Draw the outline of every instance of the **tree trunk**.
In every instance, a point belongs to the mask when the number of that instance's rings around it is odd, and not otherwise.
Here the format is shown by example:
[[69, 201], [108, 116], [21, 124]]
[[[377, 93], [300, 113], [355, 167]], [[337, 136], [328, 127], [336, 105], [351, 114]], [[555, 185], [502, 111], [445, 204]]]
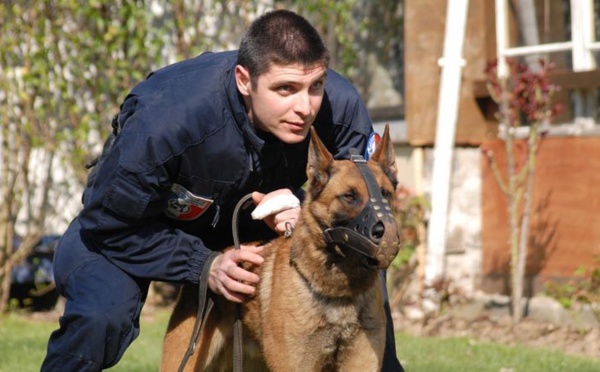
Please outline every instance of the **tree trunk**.
[[518, 274], [517, 265], [519, 254], [519, 227], [518, 223], [519, 205], [518, 186], [514, 154], [514, 130], [509, 111], [509, 105], [506, 88], [506, 78], [501, 78], [500, 82], [502, 91], [500, 106], [501, 116], [504, 121], [504, 137], [507, 160], [508, 187], [507, 188], [508, 210], [510, 233], [509, 239], [510, 257], [511, 288], [512, 308], [513, 321], [516, 325], [520, 320], [521, 316], [522, 281]]
[[509, 242], [511, 255], [510, 266], [511, 271], [512, 305], [512, 311], [513, 321], [516, 325], [520, 320], [522, 311], [521, 301], [522, 297], [522, 281], [519, 275], [517, 262], [519, 255], [519, 226], [518, 222], [519, 206], [519, 201], [517, 179], [514, 156], [514, 135], [512, 132], [513, 127], [509, 127], [509, 132], [505, 140], [507, 154], [508, 172], [509, 186], [508, 203], [509, 213], [510, 235]]
[[9, 257], [13, 252], [13, 225], [11, 222], [9, 212], [9, 205], [6, 204], [1, 207], [1, 217], [2, 223], [0, 223], [0, 315], [6, 311], [9, 299], [12, 267]]
[[[528, 141], [528, 152], [526, 182], [524, 193], [523, 206], [523, 212], [520, 230], [519, 251], [517, 269], [517, 274], [519, 279], [521, 298], [523, 294], [523, 286], [526, 275], [526, 263], [528, 252], [529, 225], [531, 212], [531, 205], [533, 197], [533, 184], [535, 172], [537, 150], [539, 139], [539, 124], [536, 122], [531, 125]], [[515, 318], [515, 322], [519, 322], [521, 318], [520, 314], [519, 317]]]
[[[537, 126], [533, 124], [530, 128], [528, 155], [526, 166], [526, 184], [524, 194], [519, 193], [516, 189], [511, 189], [511, 262], [512, 284], [512, 302], [513, 324], [519, 323], [523, 314], [523, 308], [522, 304], [527, 252], [527, 243], [531, 198], [533, 183], [533, 174], [535, 155], [533, 142], [537, 142]], [[515, 2], [517, 19], [522, 40], [524, 45], [539, 45], [539, 37], [536, 10], [533, 0], [520, 0]], [[530, 69], [535, 72], [539, 72], [538, 55], [527, 55], [525, 59]], [[511, 148], [512, 170], [509, 176], [516, 181], [519, 175], [515, 174], [514, 159]], [[521, 199], [520, 195], [523, 195], [523, 209], [520, 226], [518, 220]]]

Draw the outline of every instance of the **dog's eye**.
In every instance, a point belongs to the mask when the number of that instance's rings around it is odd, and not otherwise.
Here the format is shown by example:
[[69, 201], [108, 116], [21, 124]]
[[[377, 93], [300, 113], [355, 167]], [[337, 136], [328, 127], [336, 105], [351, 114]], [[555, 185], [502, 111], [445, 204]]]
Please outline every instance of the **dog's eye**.
[[343, 194], [343, 198], [347, 201], [351, 202], [356, 200], [356, 194], [353, 192], [350, 192]]
[[380, 191], [383, 197], [386, 199], [390, 200], [392, 197], [392, 193], [387, 190], [382, 188]]

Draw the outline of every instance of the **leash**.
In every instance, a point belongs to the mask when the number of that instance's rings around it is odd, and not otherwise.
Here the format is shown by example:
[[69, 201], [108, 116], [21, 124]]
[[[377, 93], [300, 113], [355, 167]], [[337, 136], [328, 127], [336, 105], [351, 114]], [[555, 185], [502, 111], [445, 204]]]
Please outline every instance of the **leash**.
[[[234, 323], [233, 352], [233, 372], [243, 372], [243, 345], [242, 322], [241, 305], [236, 303], [236, 319]], [[247, 194], [237, 204], [232, 217], [232, 232], [234, 244], [234, 249], [240, 250], [238, 223], [239, 211], [248, 207], [251, 203], [252, 194]]]
[[208, 317], [214, 305], [214, 303], [208, 292], [208, 276], [212, 262], [221, 252], [212, 252], [207, 259], [203, 267], [200, 278], [199, 289], [199, 304], [196, 319], [193, 330], [191, 339], [186, 352], [178, 369], [178, 372], [182, 372], [189, 359], [194, 352], [199, 338], [202, 333]]
[[[193, 354], [200, 336], [203, 332], [206, 321], [215, 303], [208, 292], [208, 276], [212, 262], [222, 252], [212, 252], [207, 259], [203, 267], [200, 278], [199, 287], [199, 301], [197, 315], [189, 345], [180, 365], [177, 372], [182, 372], [190, 358]], [[234, 323], [233, 368], [234, 372], [243, 372], [243, 342], [241, 308], [240, 304], [236, 304], [236, 319]], [[240, 250], [238, 224], [239, 211], [246, 208], [250, 205], [252, 194], [248, 194], [239, 201], [234, 211], [232, 219], [232, 231], [234, 243], [234, 249]]]

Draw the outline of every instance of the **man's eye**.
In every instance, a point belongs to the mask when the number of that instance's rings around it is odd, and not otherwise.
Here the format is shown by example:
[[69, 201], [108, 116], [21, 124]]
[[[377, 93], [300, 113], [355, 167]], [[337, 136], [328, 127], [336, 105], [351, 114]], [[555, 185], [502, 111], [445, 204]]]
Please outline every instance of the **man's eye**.
[[290, 93], [294, 90], [293, 89], [292, 87], [288, 85], [284, 85], [277, 88], [277, 90], [281, 93], [289, 94]]
[[324, 83], [323, 81], [319, 81], [314, 83], [313, 82], [312, 87], [311, 85], [312, 90], [320, 90], [324, 87]]

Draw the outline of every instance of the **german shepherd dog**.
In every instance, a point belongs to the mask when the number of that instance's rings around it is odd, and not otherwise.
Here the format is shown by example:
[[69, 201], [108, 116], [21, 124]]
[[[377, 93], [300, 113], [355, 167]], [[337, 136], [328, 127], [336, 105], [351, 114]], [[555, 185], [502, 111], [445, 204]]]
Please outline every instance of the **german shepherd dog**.
[[[312, 128], [307, 165], [308, 187], [299, 220], [291, 238], [277, 237], [265, 247], [263, 264], [259, 267], [246, 267], [261, 276], [255, 295], [242, 305], [243, 343], [244, 368], [249, 371], [380, 371], [383, 359], [386, 322], [383, 306], [382, 286], [378, 278], [381, 269], [386, 269], [397, 254], [400, 246], [399, 230], [393, 215], [391, 200], [397, 183], [395, 159], [387, 125], [382, 140], [368, 163], [359, 156], [352, 160], [334, 160]], [[215, 303], [199, 338], [195, 351], [185, 365], [185, 371], [232, 371], [233, 324], [236, 316], [236, 305], [219, 296], [213, 296]], [[162, 371], [176, 371], [181, 363], [194, 328], [198, 306], [197, 286], [186, 285], [182, 289], [168, 326], [163, 349]]]

